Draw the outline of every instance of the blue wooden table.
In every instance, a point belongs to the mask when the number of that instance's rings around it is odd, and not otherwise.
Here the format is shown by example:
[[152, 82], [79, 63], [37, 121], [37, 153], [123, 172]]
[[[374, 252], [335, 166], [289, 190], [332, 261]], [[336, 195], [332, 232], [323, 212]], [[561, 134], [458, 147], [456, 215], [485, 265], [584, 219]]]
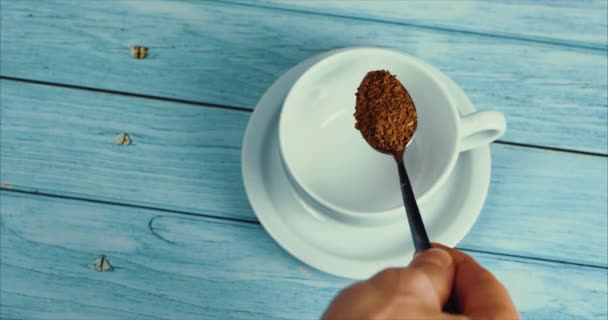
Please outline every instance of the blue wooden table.
[[[479, 109], [497, 109], [506, 114], [510, 126], [505, 136], [492, 146], [492, 180], [487, 202], [474, 228], [457, 247], [474, 256], [506, 283], [524, 319], [608, 319], [608, 146], [607, 1], [388, 1], [384, 2], [264, 1], [47, 1], [1, 0], [0, 121], [1, 135], [0, 318], [13, 319], [317, 319], [336, 292], [351, 282], [309, 268], [278, 247], [260, 226], [246, 198], [240, 173], [240, 143], [253, 106], [272, 82], [294, 64], [317, 53], [336, 48], [361, 45], [390, 47], [421, 57], [440, 68], [461, 85]], [[134, 44], [149, 48], [146, 59], [134, 59], [130, 53]], [[104, 255], [104, 270], [111, 263], [114, 271], [97, 272], [94, 261]]]

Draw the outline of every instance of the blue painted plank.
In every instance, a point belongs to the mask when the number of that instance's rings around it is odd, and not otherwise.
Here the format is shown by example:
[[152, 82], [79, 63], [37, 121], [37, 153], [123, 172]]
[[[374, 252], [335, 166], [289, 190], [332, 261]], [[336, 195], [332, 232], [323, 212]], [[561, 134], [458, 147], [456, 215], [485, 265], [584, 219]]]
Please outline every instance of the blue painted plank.
[[[351, 282], [315, 271], [289, 256], [270, 239], [259, 225], [181, 216], [157, 211], [130, 209], [124, 207], [25, 195], [1, 191], [0, 237], [2, 241], [0, 287], [3, 317], [38, 319], [128, 318], [133, 319], [312, 319], [318, 317], [335, 293]], [[608, 276], [606, 269], [585, 267], [477, 253], [471, 253], [486, 267], [496, 274], [506, 285], [524, 319], [602, 319], [607, 316]], [[96, 272], [90, 265], [99, 254], [104, 254], [115, 268], [114, 272]]]
[[[42, 86], [30, 86], [3, 80], [0, 98], [1, 179], [2, 183], [14, 184], [69, 193], [87, 194], [97, 199], [113, 200], [148, 205], [167, 205], [176, 210], [197, 208], [200, 213], [226, 215], [243, 218], [252, 216], [241, 181], [240, 150], [242, 137], [250, 112], [226, 112], [218, 109], [190, 106], [104, 94]], [[132, 142], [129, 146], [118, 146], [115, 140], [123, 131], [129, 135]], [[26, 119], [32, 115], [36, 119]]]
[[337, 16], [399, 24], [444, 32], [469, 33], [501, 38], [605, 50], [608, 42], [608, 4], [604, 1], [553, 1], [547, 0], [499, 1], [466, 0], [452, 1], [448, 0], [438, 1], [411, 1], [371, 0], [364, 1], [312, 0], [302, 1], [280, 0], [261, 0], [255, 1], [233, 0], [223, 0], [247, 5], [272, 8], [280, 10], [292, 10], [303, 13]]
[[[240, 160], [240, 146], [249, 113], [74, 90], [1, 81], [0, 106], [0, 182], [15, 189], [194, 213], [256, 221], [242, 187]], [[493, 145], [493, 178], [489, 197], [478, 223], [460, 245], [464, 248], [608, 267], [607, 233], [608, 171], [607, 158], [502, 145]], [[125, 131], [132, 139], [132, 145], [116, 146], [115, 137]]]
[[[252, 108], [264, 91], [283, 71], [316, 53], [339, 47], [365, 45], [390, 47], [414, 54], [435, 64], [460, 83], [479, 109], [499, 109], [508, 116], [510, 127], [504, 139], [508, 141], [603, 153], [608, 153], [608, 138], [605, 129], [608, 124], [608, 83], [606, 51], [586, 50], [466, 34], [454, 34], [399, 25], [313, 15], [207, 2], [85, 1], [76, 6], [70, 1], [37, 2], [21, 1], [4, 1], [1, 9], [0, 68], [2, 75], [167, 97]], [[141, 60], [132, 59], [130, 47], [137, 44], [150, 47], [149, 58]]]

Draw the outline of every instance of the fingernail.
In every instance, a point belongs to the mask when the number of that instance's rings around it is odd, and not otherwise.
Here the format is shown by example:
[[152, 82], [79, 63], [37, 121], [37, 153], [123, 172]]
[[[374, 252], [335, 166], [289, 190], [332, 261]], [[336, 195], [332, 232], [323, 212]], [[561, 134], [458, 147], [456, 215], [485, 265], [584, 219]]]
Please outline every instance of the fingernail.
[[417, 253], [414, 257], [412, 264], [423, 263], [430, 263], [444, 268], [450, 266], [452, 263], [452, 258], [450, 254], [446, 251], [441, 249], [436, 248], [433, 248]]

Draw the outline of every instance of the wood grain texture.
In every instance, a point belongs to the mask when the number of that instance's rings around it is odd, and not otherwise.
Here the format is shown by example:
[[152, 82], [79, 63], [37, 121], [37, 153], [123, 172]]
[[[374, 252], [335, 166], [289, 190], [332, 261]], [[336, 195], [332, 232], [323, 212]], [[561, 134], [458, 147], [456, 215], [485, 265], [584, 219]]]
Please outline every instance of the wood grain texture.
[[[240, 160], [240, 146], [249, 113], [150, 100], [21, 83], [3, 80], [0, 98], [0, 160], [2, 164], [0, 182], [15, 189], [172, 210], [191, 213], [256, 221], [242, 186]], [[501, 145], [493, 145], [493, 176], [490, 193], [483, 213], [471, 232], [460, 245], [464, 248], [608, 267], [607, 218], [608, 171], [606, 158]], [[116, 146], [115, 136], [125, 131], [132, 137], [132, 145]]]
[[[15, 184], [36, 188], [88, 195], [101, 200], [119, 199], [123, 202], [144, 205], [164, 205], [175, 210], [198, 208], [196, 212], [246, 218], [253, 218], [242, 185], [240, 165], [240, 147], [249, 112], [238, 112], [183, 105], [74, 90], [28, 85], [2, 80], [0, 129], [2, 172], [2, 183]], [[131, 137], [132, 145], [118, 146], [115, 141], [116, 136], [125, 132]], [[17, 172], [24, 174], [18, 181], [14, 179]]]
[[[312, 319], [318, 317], [337, 291], [350, 282], [324, 274], [304, 266], [281, 250], [258, 225], [209, 219], [191, 218], [160, 212], [18, 194], [1, 191], [1, 201], [1, 290], [2, 317], [37, 319], [103, 319], [118, 318], [141, 319]], [[608, 315], [605, 302], [608, 296], [606, 269], [583, 267], [474, 253], [475, 258], [497, 275], [509, 289], [524, 319], [603, 319]], [[116, 269], [112, 272], [97, 272], [88, 265], [100, 254], [104, 254]]]
[[536, 1], [532, 0], [518, 1], [493, 1], [469, 0], [397, 1], [386, 0], [374, 1], [344, 1], [334, 0], [330, 1], [312, 0], [305, 1], [273, 0], [250, 1], [238, 0], [224, 0], [230, 2], [235, 2], [247, 5], [267, 7], [286, 10], [296, 10], [303, 13], [333, 15], [400, 24], [444, 32], [467, 33], [479, 34], [506, 39], [515, 39], [527, 41], [605, 50], [608, 40], [608, 4], [604, 1]]
[[[116, 1], [85, 1], [76, 6], [66, 1], [39, 2], [19, 1], [3, 1], [2, 6], [0, 44], [2, 49], [0, 68], [2, 75], [212, 103], [251, 107], [277, 76], [300, 61], [322, 51], [347, 46], [387, 46], [416, 55], [436, 65], [461, 84], [479, 109], [498, 109], [507, 115], [509, 127], [504, 140], [515, 142], [603, 153], [608, 153], [608, 139], [605, 129], [608, 124], [608, 64], [605, 50], [589, 50], [513, 40], [499, 39], [471, 34], [454, 34], [400, 25], [287, 12], [229, 4], [202, 2]], [[135, 44], [149, 47], [149, 57], [142, 60], [132, 59], [129, 49]]]

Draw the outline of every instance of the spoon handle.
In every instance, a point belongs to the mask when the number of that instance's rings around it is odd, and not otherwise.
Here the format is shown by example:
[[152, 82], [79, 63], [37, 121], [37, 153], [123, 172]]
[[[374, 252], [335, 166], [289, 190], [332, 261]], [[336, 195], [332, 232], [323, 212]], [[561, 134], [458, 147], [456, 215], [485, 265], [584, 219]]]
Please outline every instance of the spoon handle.
[[397, 164], [400, 178], [402, 195], [403, 200], [416, 252], [426, 250], [432, 248], [422, 219], [420, 213], [413, 191], [405, 166], [403, 160], [398, 160]]

